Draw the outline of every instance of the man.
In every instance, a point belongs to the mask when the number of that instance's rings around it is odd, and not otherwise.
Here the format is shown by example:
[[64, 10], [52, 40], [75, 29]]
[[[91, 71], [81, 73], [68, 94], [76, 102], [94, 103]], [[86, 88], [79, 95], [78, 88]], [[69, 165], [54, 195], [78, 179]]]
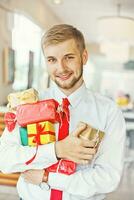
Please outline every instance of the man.
[[[6, 129], [1, 139], [0, 154], [0, 169], [4, 172], [24, 172], [19, 179], [17, 187], [20, 197], [25, 200], [50, 200], [51, 189], [56, 189], [59, 191], [63, 191], [62, 196], [62, 200], [101, 200], [105, 198], [105, 194], [114, 190], [118, 185], [122, 173], [123, 163], [123, 156], [125, 136], [125, 123], [122, 114], [113, 101], [98, 94], [94, 94], [86, 88], [83, 79], [83, 68], [86, 63], [88, 58], [88, 54], [85, 48], [85, 44], [83, 36], [81, 32], [72, 26], [64, 24], [54, 26], [46, 32], [42, 39], [42, 46], [47, 64], [48, 72], [55, 85], [46, 91], [44, 95], [44, 99], [55, 98], [60, 104], [63, 98], [68, 98], [70, 104], [69, 106], [70, 114], [69, 135], [65, 138], [57, 142], [39, 146], [38, 153], [34, 161], [29, 165], [23, 164], [32, 157], [35, 152], [35, 147], [24, 147], [20, 145], [19, 134], [17, 128], [14, 132], [9, 134]], [[78, 126], [79, 120], [105, 132], [104, 138], [97, 151], [94, 148], [94, 142], [87, 141], [79, 138], [79, 134], [85, 129], [85, 125]], [[71, 160], [77, 163], [77, 169], [75, 173], [71, 175], [67, 175], [58, 173], [52, 173], [46, 174], [44, 169], [53, 164], [60, 158]]]

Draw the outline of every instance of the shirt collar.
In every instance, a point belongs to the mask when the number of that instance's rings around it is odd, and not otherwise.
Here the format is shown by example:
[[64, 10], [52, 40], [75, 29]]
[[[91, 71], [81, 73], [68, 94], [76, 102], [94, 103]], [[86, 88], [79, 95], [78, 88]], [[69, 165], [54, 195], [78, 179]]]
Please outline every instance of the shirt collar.
[[86, 87], [84, 82], [76, 91], [74, 91], [71, 95], [67, 96], [65, 95], [55, 83], [53, 83], [51, 90], [52, 88], [52, 94], [53, 98], [59, 102], [61, 105], [62, 101], [62, 98], [68, 98], [69, 101], [71, 106], [74, 107], [78, 105], [81, 100], [82, 100], [86, 93]]

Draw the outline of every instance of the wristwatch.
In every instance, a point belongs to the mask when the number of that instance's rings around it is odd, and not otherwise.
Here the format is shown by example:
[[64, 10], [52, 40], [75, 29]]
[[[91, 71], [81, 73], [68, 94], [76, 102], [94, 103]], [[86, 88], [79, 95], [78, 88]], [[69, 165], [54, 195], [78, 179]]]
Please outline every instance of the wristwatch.
[[48, 177], [49, 173], [47, 169], [44, 169], [44, 174], [43, 178], [42, 183], [39, 184], [40, 188], [43, 189], [49, 190], [50, 189], [50, 185], [48, 183]]

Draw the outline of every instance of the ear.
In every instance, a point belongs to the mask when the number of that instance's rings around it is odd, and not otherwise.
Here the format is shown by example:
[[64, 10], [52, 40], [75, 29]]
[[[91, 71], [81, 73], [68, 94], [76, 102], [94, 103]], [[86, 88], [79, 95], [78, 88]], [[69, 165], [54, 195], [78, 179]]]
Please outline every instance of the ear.
[[88, 57], [88, 53], [86, 49], [85, 48], [82, 54], [83, 65], [85, 65], [87, 63]]

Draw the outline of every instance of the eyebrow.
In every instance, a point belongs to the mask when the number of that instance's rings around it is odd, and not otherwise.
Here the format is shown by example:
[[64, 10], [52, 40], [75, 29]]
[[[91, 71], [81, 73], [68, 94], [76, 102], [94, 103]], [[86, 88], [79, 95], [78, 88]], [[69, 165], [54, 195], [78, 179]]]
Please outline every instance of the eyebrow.
[[[76, 54], [72, 53], [69, 53], [64, 55], [65, 57], [68, 56], [74, 56]], [[57, 58], [54, 56], [49, 56], [47, 57], [46, 58], [46, 59]]]
[[53, 56], [49, 56], [47, 57], [45, 58], [47, 59], [56, 58]]
[[69, 54], [65, 54], [64, 56], [68, 56], [75, 55], [74, 53], [67, 53]]

